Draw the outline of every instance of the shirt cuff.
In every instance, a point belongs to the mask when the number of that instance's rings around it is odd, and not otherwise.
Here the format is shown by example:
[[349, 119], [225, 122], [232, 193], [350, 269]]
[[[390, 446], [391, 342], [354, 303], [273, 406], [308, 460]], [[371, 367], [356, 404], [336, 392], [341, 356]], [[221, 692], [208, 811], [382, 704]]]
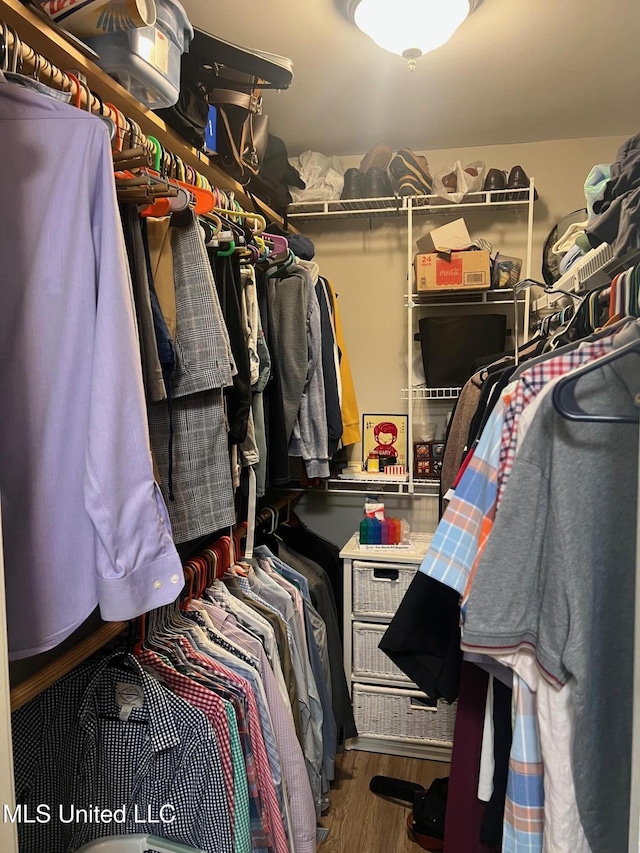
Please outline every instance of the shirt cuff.
[[185, 585], [183, 568], [176, 552], [162, 557], [150, 563], [136, 567], [121, 577], [107, 579], [99, 576], [97, 580], [98, 598], [101, 616], [104, 621], [126, 621], [154, 609], [174, 602]]
[[317, 458], [319, 459], [304, 459], [305, 470], [308, 478], [313, 479], [317, 478], [324, 479], [328, 478], [330, 475], [329, 460]]

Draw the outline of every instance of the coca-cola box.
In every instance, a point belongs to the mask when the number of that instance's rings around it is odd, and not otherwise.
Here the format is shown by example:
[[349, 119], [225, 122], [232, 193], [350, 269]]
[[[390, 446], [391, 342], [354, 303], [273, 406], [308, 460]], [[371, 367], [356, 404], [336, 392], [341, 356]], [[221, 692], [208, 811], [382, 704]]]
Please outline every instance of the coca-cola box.
[[417, 291], [444, 292], [455, 290], [482, 290], [490, 288], [490, 257], [489, 252], [482, 250], [469, 250], [444, 254], [434, 252], [416, 255], [414, 263]]

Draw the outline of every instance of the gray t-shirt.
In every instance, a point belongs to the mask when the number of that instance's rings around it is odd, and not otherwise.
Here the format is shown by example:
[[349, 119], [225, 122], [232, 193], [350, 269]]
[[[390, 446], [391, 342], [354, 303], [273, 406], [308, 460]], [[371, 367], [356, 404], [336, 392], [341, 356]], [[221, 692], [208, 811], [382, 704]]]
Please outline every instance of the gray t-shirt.
[[[587, 839], [593, 852], [622, 853], [627, 850], [630, 793], [636, 517], [638, 468], [638, 428], [632, 424], [572, 422], [557, 414], [550, 393], [541, 404], [520, 448], [485, 551], [477, 569], [466, 612], [462, 647], [478, 651], [527, 647], [534, 649], [541, 670], [559, 686], [574, 678], [575, 729], [573, 764], [577, 803]], [[639, 358], [633, 353], [578, 380], [575, 398], [585, 412], [635, 415], [634, 396], [640, 389]], [[639, 334], [635, 323], [630, 337]]]

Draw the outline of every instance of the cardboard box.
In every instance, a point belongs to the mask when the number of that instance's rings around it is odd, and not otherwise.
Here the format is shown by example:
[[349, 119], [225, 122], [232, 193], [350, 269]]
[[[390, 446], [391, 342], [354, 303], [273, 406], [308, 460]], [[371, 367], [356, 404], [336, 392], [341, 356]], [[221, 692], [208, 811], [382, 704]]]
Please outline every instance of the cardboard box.
[[454, 252], [448, 257], [433, 253], [416, 255], [414, 263], [417, 291], [445, 292], [455, 290], [481, 290], [490, 288], [490, 254], [482, 249], [463, 252]]
[[467, 249], [472, 243], [464, 218], [460, 218], [432, 230], [416, 241], [418, 252], [422, 254], [435, 252], [446, 253]]

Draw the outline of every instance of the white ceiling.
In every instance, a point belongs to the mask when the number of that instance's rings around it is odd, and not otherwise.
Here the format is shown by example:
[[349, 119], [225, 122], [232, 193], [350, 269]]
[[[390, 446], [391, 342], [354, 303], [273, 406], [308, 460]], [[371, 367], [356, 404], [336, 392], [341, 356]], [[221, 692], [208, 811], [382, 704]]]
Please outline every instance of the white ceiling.
[[291, 156], [308, 149], [341, 155], [362, 153], [381, 140], [395, 148], [435, 149], [564, 138], [629, 134], [640, 131], [640, 2], [629, 0], [485, 0], [445, 46], [419, 60], [416, 70], [410, 73], [405, 60], [381, 50], [342, 16], [334, 0], [234, 0], [181, 0], [193, 25], [238, 44], [284, 55], [294, 61], [294, 81], [288, 92], [265, 94], [265, 112], [269, 113], [271, 130], [284, 139]]

